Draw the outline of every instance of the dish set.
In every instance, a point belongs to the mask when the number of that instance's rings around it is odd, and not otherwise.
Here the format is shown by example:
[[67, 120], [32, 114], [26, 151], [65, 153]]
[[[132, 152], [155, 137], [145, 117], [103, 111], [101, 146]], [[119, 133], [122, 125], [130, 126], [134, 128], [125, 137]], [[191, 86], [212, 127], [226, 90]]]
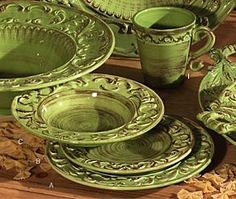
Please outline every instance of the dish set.
[[[11, 104], [11, 112], [20, 125], [30, 133], [46, 139], [47, 143], [45, 152], [49, 163], [55, 171], [64, 177], [77, 183], [97, 188], [115, 190], [137, 190], [161, 187], [181, 182], [203, 171], [210, 163], [214, 154], [214, 143], [207, 131], [198, 124], [188, 119], [175, 115], [166, 115], [162, 100], [156, 92], [145, 85], [130, 79], [112, 75], [97, 73], [90, 73], [99, 67], [109, 58], [112, 53], [132, 57], [138, 56], [131, 19], [136, 12], [145, 8], [162, 6], [183, 7], [192, 11], [197, 15], [197, 26], [205, 25], [214, 30], [224, 19], [234, 7], [234, 1], [210, 1], [206, 2], [194, 1], [183, 3], [156, 1], [137, 1], [137, 4], [124, 1], [117, 2], [84, 0], [59, 2], [66, 5], [60, 5], [57, 0], [52, 3], [37, 1], [8, 1], [0, 2], [0, 37], [3, 41], [0, 45], [0, 92], [1, 98], [4, 103], [0, 105], [0, 114], [5, 115], [9, 114]], [[208, 127], [218, 132], [219, 128], [212, 119], [218, 119], [207, 112], [215, 111], [214, 106], [222, 107], [219, 111], [224, 111], [225, 103], [234, 109], [235, 86], [232, 82], [235, 65], [224, 59], [236, 48], [233, 44], [222, 49], [213, 49], [210, 54], [217, 63], [215, 67], [202, 81], [199, 91], [199, 101], [204, 112], [199, 114], [198, 118]], [[223, 124], [225, 130], [235, 128], [234, 117], [228, 118], [226, 113], [227, 127]], [[236, 137], [232, 132], [219, 132], [234, 144]], [[216, 89], [209, 85], [215, 80]], [[227, 68], [227, 76], [222, 75]], [[232, 74], [228, 80], [228, 73]], [[230, 97], [224, 93], [231, 93]]]

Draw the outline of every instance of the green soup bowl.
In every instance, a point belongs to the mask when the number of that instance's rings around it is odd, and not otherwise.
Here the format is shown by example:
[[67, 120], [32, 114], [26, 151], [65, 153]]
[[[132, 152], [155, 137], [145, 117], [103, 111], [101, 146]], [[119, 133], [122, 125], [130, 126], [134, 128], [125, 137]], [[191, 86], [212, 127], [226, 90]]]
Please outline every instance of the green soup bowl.
[[11, 104], [14, 97], [25, 91], [33, 90], [47, 87], [73, 80], [94, 70], [101, 66], [110, 56], [114, 47], [114, 37], [110, 28], [101, 20], [87, 13], [57, 5], [41, 2], [16, 1], [16, 2], [9, 1], [0, 3], [1, 10], [0, 15], [0, 107], [0, 116], [7, 115], [11, 115]]
[[162, 119], [164, 112], [164, 105], [160, 97], [154, 91], [138, 82], [121, 77], [106, 74], [96, 73], [90, 73], [72, 81], [57, 85], [31, 91], [15, 97], [12, 104], [12, 113], [17, 121], [30, 133], [46, 139], [63, 143], [81, 146], [91, 147], [102, 144], [118, 142], [134, 138], [145, 133], [157, 125]]
[[0, 40], [1, 38], [0, 47], [0, 94], [1, 98], [0, 109], [0, 114], [9, 114], [12, 99], [16, 95], [26, 90], [30, 90], [35, 88], [44, 86], [46, 82], [43, 80], [47, 78], [49, 84], [53, 78], [53, 73], [59, 72], [65, 68], [74, 58], [76, 54], [76, 49], [77, 49], [75, 41], [68, 35], [64, 34], [63, 32], [38, 26], [15, 24], [0, 25]]

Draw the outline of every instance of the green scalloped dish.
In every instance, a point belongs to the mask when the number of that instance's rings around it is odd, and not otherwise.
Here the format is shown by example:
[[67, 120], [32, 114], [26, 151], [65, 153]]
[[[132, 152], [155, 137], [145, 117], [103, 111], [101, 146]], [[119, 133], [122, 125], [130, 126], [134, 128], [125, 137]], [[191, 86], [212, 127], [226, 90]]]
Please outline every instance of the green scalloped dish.
[[[214, 130], [220, 134], [224, 137], [231, 143], [236, 146], [236, 133], [231, 131], [232, 132], [227, 132], [228, 128], [233, 128], [231, 127], [235, 125], [234, 122], [236, 120], [231, 118], [224, 121], [230, 122], [233, 124], [226, 128], [225, 125], [222, 125], [223, 120], [218, 118], [219, 114], [216, 112], [220, 111], [222, 119], [226, 115], [228, 115], [233, 106], [233, 101], [227, 100], [223, 93], [225, 89], [231, 85], [236, 81], [236, 63], [228, 60], [228, 57], [236, 52], [236, 44], [232, 45], [228, 45], [220, 49], [211, 49], [210, 55], [213, 59], [215, 61], [215, 65], [213, 69], [207, 73], [205, 77], [202, 80], [199, 87], [198, 96], [200, 106], [202, 110], [208, 112], [212, 112], [212, 114], [208, 114], [207, 118], [204, 113], [198, 115], [198, 119], [204, 122], [205, 125], [213, 130]], [[214, 110], [211, 109], [217, 104], [217, 108], [213, 108]], [[231, 95], [233, 100], [234, 93]]]
[[202, 110], [206, 110], [209, 109], [209, 104], [216, 100], [217, 100], [222, 91], [228, 86], [232, 84], [232, 83], [236, 81], [236, 63], [232, 62], [230, 62], [227, 58], [227, 57], [236, 52], [236, 44], [234, 45], [228, 45], [221, 49], [213, 49], [210, 51], [210, 55], [213, 59], [215, 63], [215, 64], [211, 71], [210, 71], [205, 75], [200, 84], [198, 94], [199, 103]]
[[235, 113], [236, 107], [236, 82], [235, 82], [225, 88], [220, 94], [217, 99], [210, 103], [209, 108], [209, 109], [197, 115], [197, 118], [203, 122], [205, 126], [213, 130], [227, 138], [228, 141], [232, 141], [232, 144], [235, 144], [235, 140], [236, 130], [236, 111]]
[[158, 170], [165, 168], [176, 163], [186, 157], [192, 150], [194, 141], [191, 129], [179, 120], [169, 116], [164, 116], [161, 122], [151, 130], [143, 135], [135, 139], [109, 144], [107, 144], [92, 148], [86, 148], [76, 147], [69, 145], [61, 145], [61, 148], [68, 159], [76, 164], [91, 170], [114, 174], [134, 174]]
[[104, 189], [117, 190], [136, 190], [149, 189], [153, 188], [162, 187], [180, 182], [185, 180], [197, 174], [206, 168], [210, 163], [214, 153], [214, 146], [213, 142], [211, 138], [205, 130], [195, 123], [189, 121], [183, 120], [192, 130], [196, 139], [196, 142], [194, 146], [193, 150], [190, 155], [183, 160], [174, 165], [163, 170], [150, 172], [148, 174], [130, 175], [126, 175], [104, 174], [106, 173], [92, 171], [71, 162], [66, 158], [61, 148], [59, 143], [52, 142], [48, 143], [46, 150], [47, 157], [50, 164], [55, 171], [64, 177], [68, 179], [77, 183], [92, 187]]
[[126, 140], [143, 134], [158, 124], [162, 118], [164, 113], [164, 106], [162, 101], [158, 95], [152, 90], [145, 86], [132, 80], [116, 76], [104, 74], [88, 74], [80, 78], [63, 84], [36, 90], [23, 94], [14, 98], [12, 105], [12, 113], [21, 125], [37, 136], [64, 143], [85, 146], [91, 146], [108, 143]]
[[[110, 56], [114, 48], [114, 35], [108, 25], [98, 18], [83, 11], [53, 4], [41, 2], [19, 1], [5, 1], [0, 3], [0, 28], [1, 26], [0, 35], [1, 42], [0, 47], [0, 89], [1, 99], [4, 103], [0, 105], [0, 114], [10, 109], [11, 100], [22, 91], [36, 89], [54, 85], [75, 79], [96, 69], [102, 65]], [[30, 26], [35, 28], [24, 28], [24, 26]], [[9, 27], [4, 29], [1, 27]]]

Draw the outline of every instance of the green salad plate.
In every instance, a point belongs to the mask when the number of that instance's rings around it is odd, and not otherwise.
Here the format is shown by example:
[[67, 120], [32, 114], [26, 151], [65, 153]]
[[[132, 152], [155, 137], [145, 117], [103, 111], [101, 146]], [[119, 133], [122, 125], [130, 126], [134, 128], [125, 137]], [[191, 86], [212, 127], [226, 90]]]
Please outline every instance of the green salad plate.
[[137, 138], [125, 141], [102, 145], [97, 147], [91, 148], [76, 147], [68, 145], [61, 145], [61, 148], [66, 156], [70, 161], [87, 169], [106, 173], [119, 174], [134, 174], [158, 170], [165, 168], [178, 162], [187, 156], [192, 150], [194, 143], [194, 138], [191, 129], [182, 122], [170, 116], [164, 116], [161, 122], [151, 130], [143, 135]]
[[134, 0], [136, 1], [121, 0], [117, 1], [105, 0], [45, 0], [54, 3], [64, 4], [64, 5], [77, 8], [93, 14], [99, 17], [105, 21], [112, 29], [115, 35], [116, 40], [116, 44], [113, 54], [131, 57], [138, 57], [136, 37], [135, 37], [133, 29], [131, 20], [134, 14], [138, 11], [149, 7], [168, 6], [183, 7], [195, 13], [198, 19], [197, 24], [206, 26], [213, 30], [220, 25], [223, 21], [229, 14], [235, 5], [235, 0], [217, 0], [201, 1], [197, 0], [183, 1], [170, 0], [166, 1], [160, 0]]
[[14, 98], [12, 105], [12, 113], [19, 123], [30, 132], [36, 135], [47, 139], [69, 144], [74, 144], [84, 146], [91, 146], [108, 143], [126, 140], [141, 135], [154, 127], [159, 123], [163, 116], [164, 112], [164, 106], [162, 101], [158, 95], [152, 90], [138, 82], [128, 79], [116, 76], [104, 74], [95, 74], [91, 73], [83, 76], [75, 80], [66, 83], [35, 90], [30, 92], [25, 93]]
[[154, 188], [161, 187], [173, 184], [183, 181], [199, 173], [207, 167], [211, 161], [214, 151], [214, 145], [212, 140], [208, 133], [202, 128], [196, 124], [190, 121], [182, 120], [184, 122], [190, 127], [193, 132], [196, 141], [192, 152], [183, 160], [163, 170], [148, 172], [148, 173], [128, 175], [111, 174], [95, 171], [90, 170], [83, 167], [74, 163], [67, 159], [62, 150], [59, 143], [55, 142], [50, 142], [47, 144], [46, 151], [48, 161], [54, 170], [61, 175], [66, 178], [77, 183], [92, 187], [103, 189], [118, 190], [136, 190], [149, 189]]
[[58, 84], [75, 79], [98, 68], [108, 59], [112, 52], [114, 47], [114, 35], [108, 25], [101, 20], [85, 12], [62, 6], [41, 2], [19, 1], [0, 1], [0, 37], [1, 41], [0, 46], [0, 96], [1, 100], [0, 107], [0, 115], [4, 114], [9, 115], [12, 99], [23, 91], [37, 89]]
[[227, 58], [236, 52], [236, 44], [231, 44], [233, 45], [228, 45], [221, 49], [213, 49], [210, 53], [211, 57], [215, 60], [216, 63], [212, 70], [208, 72], [206, 76], [202, 80], [200, 84], [198, 96], [199, 100], [199, 104], [204, 112], [199, 114], [197, 117], [208, 127], [222, 135], [230, 142], [236, 146], [236, 131], [231, 129], [234, 129], [236, 125], [235, 123], [236, 119], [234, 112], [236, 111], [235, 97], [236, 93], [235, 87], [236, 75], [236, 62], [231, 61]]

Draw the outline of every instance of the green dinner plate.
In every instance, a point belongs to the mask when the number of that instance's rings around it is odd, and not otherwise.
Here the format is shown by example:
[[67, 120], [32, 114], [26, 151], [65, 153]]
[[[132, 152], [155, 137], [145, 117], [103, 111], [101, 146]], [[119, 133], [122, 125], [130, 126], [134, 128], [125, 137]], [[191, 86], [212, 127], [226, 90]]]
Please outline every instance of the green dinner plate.
[[69, 144], [73, 144], [85, 146], [90, 146], [126, 140], [141, 135], [156, 126], [162, 119], [164, 112], [164, 106], [162, 101], [158, 95], [152, 90], [142, 84], [132, 80], [116, 76], [97, 73], [99, 74], [88, 74], [70, 82], [25, 93], [14, 98], [12, 105], [12, 113], [21, 125], [32, 133], [40, 137]]
[[209, 164], [213, 156], [214, 150], [214, 145], [212, 140], [208, 133], [201, 127], [195, 123], [185, 120], [186, 124], [191, 128], [194, 134], [196, 141], [192, 153], [188, 157], [174, 165], [163, 170], [151, 172], [147, 174], [133, 175], [126, 175], [104, 174], [106, 173], [92, 171], [80, 166], [75, 164], [68, 160], [61, 149], [60, 144], [55, 142], [49, 142], [46, 149], [47, 153], [48, 160], [53, 169], [58, 173], [64, 177], [68, 179], [77, 183], [97, 188], [115, 190], [136, 190], [147, 189], [166, 186], [180, 182], [189, 178], [197, 174], [206, 168]]
[[134, 174], [158, 170], [165, 168], [176, 163], [186, 157], [191, 152], [194, 142], [192, 132], [190, 128], [180, 121], [170, 116], [164, 116], [161, 122], [153, 129], [141, 136], [135, 139], [109, 144], [107, 144], [92, 148], [75, 147], [70, 145], [62, 145], [61, 148], [68, 159], [74, 163], [84, 167], [87, 169], [102, 172], [116, 174]]

